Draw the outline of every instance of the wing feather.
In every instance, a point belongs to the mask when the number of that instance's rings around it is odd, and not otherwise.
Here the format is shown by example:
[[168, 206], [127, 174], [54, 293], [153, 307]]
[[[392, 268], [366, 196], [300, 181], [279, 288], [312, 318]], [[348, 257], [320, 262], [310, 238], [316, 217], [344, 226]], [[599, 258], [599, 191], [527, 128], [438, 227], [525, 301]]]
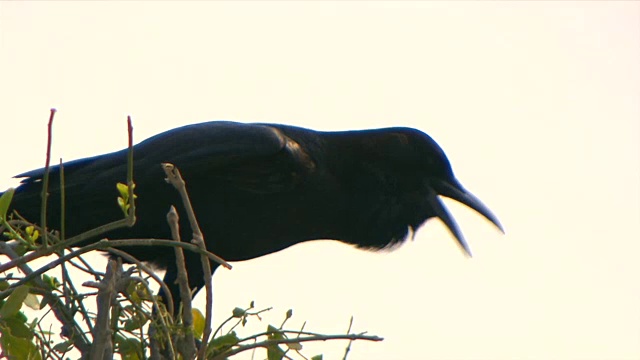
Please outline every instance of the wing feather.
[[[159, 194], [167, 190], [160, 164], [166, 162], [174, 163], [181, 171], [187, 182], [211, 183], [228, 189], [258, 193], [271, 193], [294, 188], [303, 178], [305, 173], [309, 171], [311, 160], [295, 141], [285, 135], [280, 129], [267, 125], [216, 121], [190, 125], [168, 131], [150, 138], [134, 146], [134, 181], [138, 191]], [[84, 211], [79, 217], [88, 216], [100, 207], [113, 205], [117, 196], [114, 184], [126, 181], [128, 149], [64, 163], [66, 200], [68, 214]], [[16, 175], [24, 178], [16, 191], [15, 206], [23, 215], [36, 216], [40, 205], [41, 180], [44, 174], [44, 168]], [[59, 206], [60, 171], [59, 166], [51, 166], [50, 171], [49, 196], [51, 208]]]

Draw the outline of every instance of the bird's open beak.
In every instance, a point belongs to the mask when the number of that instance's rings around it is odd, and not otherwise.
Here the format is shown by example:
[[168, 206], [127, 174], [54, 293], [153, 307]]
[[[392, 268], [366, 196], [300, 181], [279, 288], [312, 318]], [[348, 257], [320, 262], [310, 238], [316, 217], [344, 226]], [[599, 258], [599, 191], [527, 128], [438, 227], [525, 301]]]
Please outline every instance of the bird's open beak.
[[459, 227], [445, 206], [437, 195], [441, 195], [457, 201], [469, 207], [482, 215], [504, 233], [503, 228], [496, 216], [476, 197], [462, 187], [461, 183], [448, 181], [447, 182], [439, 180], [431, 183], [436, 193], [429, 197], [429, 201], [432, 207], [436, 212], [436, 216], [440, 218], [455, 237], [460, 245], [467, 255], [471, 256], [470, 250]]

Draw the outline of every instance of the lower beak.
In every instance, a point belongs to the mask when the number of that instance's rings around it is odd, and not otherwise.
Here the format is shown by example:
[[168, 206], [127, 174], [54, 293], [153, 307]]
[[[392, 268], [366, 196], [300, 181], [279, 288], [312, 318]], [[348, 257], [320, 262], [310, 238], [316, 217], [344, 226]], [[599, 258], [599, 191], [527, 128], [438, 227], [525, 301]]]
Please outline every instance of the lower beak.
[[479, 213], [496, 226], [500, 231], [504, 233], [503, 228], [496, 216], [476, 197], [462, 187], [461, 183], [455, 181], [434, 181], [432, 184], [435, 193], [430, 195], [428, 200], [435, 213], [445, 224], [450, 231], [456, 238], [458, 242], [467, 255], [471, 256], [470, 250], [459, 227], [442, 202], [437, 196], [440, 195], [453, 199], [469, 207]]

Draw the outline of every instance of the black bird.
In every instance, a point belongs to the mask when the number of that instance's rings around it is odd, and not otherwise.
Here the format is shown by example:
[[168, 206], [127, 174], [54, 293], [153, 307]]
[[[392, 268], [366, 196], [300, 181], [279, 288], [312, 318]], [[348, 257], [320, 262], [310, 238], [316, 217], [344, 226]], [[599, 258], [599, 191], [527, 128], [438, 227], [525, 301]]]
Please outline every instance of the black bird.
[[[276, 252], [301, 242], [318, 239], [334, 239], [366, 249], [388, 248], [401, 243], [427, 220], [436, 216], [443, 221], [466, 253], [469, 249], [458, 226], [439, 198], [444, 196], [462, 203], [478, 212], [502, 230], [499, 221], [481, 201], [464, 189], [454, 176], [447, 156], [433, 139], [419, 130], [408, 128], [389, 128], [357, 131], [323, 132], [285, 125], [267, 124], [246, 124], [222, 121], [214, 121], [176, 128], [147, 139], [134, 147], [134, 172], [137, 224], [106, 234], [107, 238], [171, 238], [166, 216], [170, 206], [175, 205], [181, 215], [180, 226], [182, 239], [190, 240], [192, 235], [178, 192], [166, 183], [161, 163], [172, 163], [178, 167], [184, 179], [208, 249], [229, 261], [243, 261]], [[64, 166], [66, 201], [66, 234], [73, 236], [124, 216], [117, 203], [116, 182], [126, 182], [128, 150], [68, 162]], [[41, 189], [44, 170], [40, 169], [17, 175], [22, 181], [15, 191], [12, 207], [32, 222], [40, 219]], [[173, 248], [167, 247], [123, 248], [138, 259], [166, 269], [165, 280], [175, 299], [179, 299]], [[50, 170], [48, 226], [56, 228], [60, 222], [59, 168], [53, 166]], [[204, 283], [199, 256], [185, 252], [191, 288], [200, 289]]]

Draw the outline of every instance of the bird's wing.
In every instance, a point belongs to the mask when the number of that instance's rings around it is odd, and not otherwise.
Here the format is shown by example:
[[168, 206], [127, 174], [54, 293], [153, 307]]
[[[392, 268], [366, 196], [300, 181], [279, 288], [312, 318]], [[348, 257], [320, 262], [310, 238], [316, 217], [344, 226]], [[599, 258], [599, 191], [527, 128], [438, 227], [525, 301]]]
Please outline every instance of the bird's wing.
[[274, 128], [262, 125], [217, 121], [184, 126], [155, 136], [144, 141], [137, 146], [134, 156], [138, 155], [140, 161], [165, 162], [172, 162], [181, 167], [200, 166], [214, 167], [223, 166], [234, 162], [266, 157], [276, 154], [286, 147], [287, 137]]
[[[161, 163], [172, 163], [178, 167], [188, 181], [190, 176], [205, 176], [214, 179], [223, 179], [239, 187], [258, 192], [276, 191], [293, 185], [300, 177], [301, 172], [311, 167], [312, 161], [299, 145], [276, 128], [266, 125], [215, 121], [190, 125], [168, 131], [147, 139], [134, 147], [134, 180], [138, 181], [150, 174], [159, 174]], [[126, 180], [127, 149], [116, 152], [69, 162], [64, 165], [66, 187], [83, 187], [98, 183], [120, 181]], [[39, 182], [44, 174], [44, 168], [20, 174], [23, 185]], [[59, 167], [55, 166], [50, 168], [50, 174], [56, 177], [59, 172]]]
[[187, 126], [152, 138], [140, 144], [137, 155], [142, 167], [151, 166], [165, 162], [171, 162], [179, 168], [186, 180], [200, 178], [223, 181], [225, 185], [250, 191], [263, 193], [281, 191], [295, 186], [307, 171], [315, 166], [313, 161], [302, 147], [278, 128], [262, 124], [245, 124], [229, 122], [209, 122]]

